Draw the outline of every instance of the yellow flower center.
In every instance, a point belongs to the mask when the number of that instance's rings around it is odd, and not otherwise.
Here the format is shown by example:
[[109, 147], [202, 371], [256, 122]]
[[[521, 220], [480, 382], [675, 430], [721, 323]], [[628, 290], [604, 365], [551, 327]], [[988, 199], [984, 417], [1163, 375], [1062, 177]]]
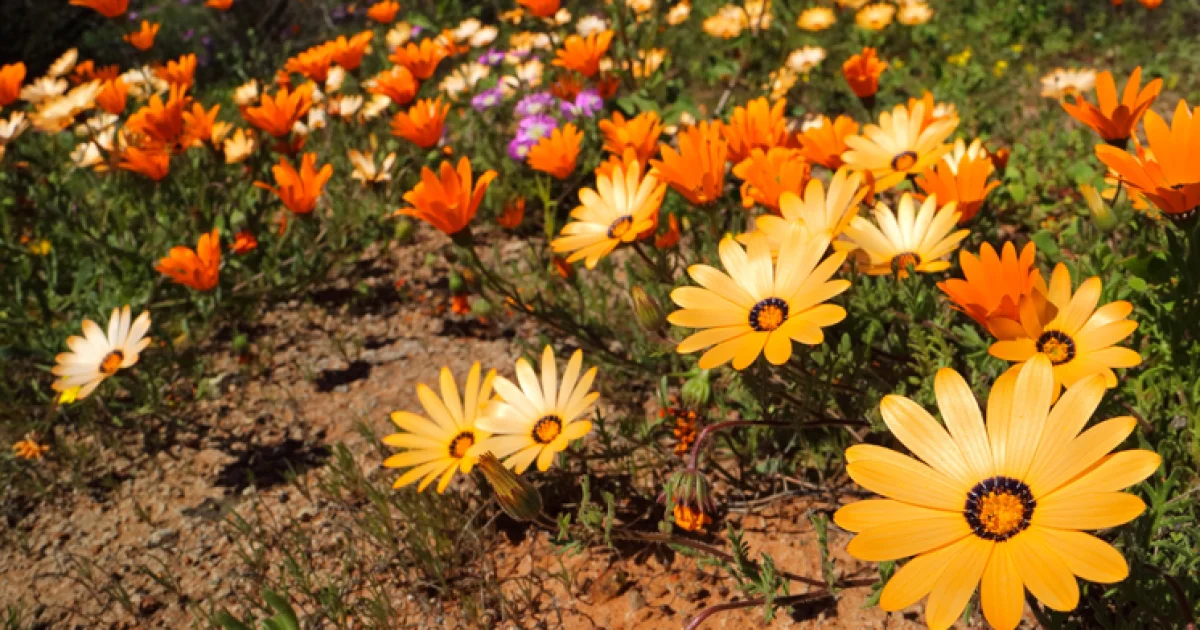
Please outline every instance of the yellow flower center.
[[1021, 481], [1007, 477], [993, 477], [980, 482], [968, 494], [964, 512], [967, 521], [973, 532], [981, 538], [998, 542], [1008, 540], [1028, 527], [1036, 504], [1029, 487]]
[[907, 270], [910, 265], [916, 267], [921, 264], [921, 259], [920, 255], [912, 252], [905, 252], [894, 256], [892, 262], [893, 270], [898, 276]]
[[548, 415], [539, 419], [532, 430], [532, 437], [534, 441], [540, 444], [548, 444], [556, 439], [562, 431], [562, 421], [557, 415]]
[[452, 459], [461, 459], [466, 456], [467, 451], [474, 445], [474, 434], [470, 431], [464, 431], [456, 436], [449, 444], [449, 454]]
[[626, 215], [615, 220], [610, 226], [607, 232], [607, 236], [612, 239], [621, 239], [628, 231], [633, 224], [633, 220], [631, 216]]
[[1037, 350], [1048, 357], [1054, 365], [1064, 364], [1072, 360], [1076, 354], [1076, 345], [1072, 338], [1061, 331], [1054, 330], [1044, 332], [1039, 338], [1036, 343]]
[[754, 305], [749, 314], [748, 323], [755, 331], [768, 332], [776, 330], [787, 320], [789, 309], [787, 302], [777, 297], [771, 297], [763, 300]]
[[124, 355], [122, 351], [118, 350], [113, 350], [104, 357], [100, 364], [99, 368], [102, 373], [110, 376], [116, 373], [121, 367], [124, 360]]
[[918, 155], [912, 151], [905, 151], [895, 156], [891, 162], [892, 169], [896, 171], [906, 171], [914, 166], [918, 159]]

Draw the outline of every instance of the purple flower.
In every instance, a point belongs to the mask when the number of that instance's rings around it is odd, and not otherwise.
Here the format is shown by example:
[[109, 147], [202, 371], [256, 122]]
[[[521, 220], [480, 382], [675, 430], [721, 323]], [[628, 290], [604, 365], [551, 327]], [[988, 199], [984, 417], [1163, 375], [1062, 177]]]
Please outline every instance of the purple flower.
[[553, 117], [543, 114], [539, 114], [522, 118], [518, 124], [518, 130], [517, 135], [518, 139], [523, 139], [531, 143], [535, 143], [542, 138], [550, 136], [552, 131], [557, 127], [557, 122]]
[[506, 54], [502, 51], [491, 49], [479, 57], [479, 62], [488, 66], [495, 66], [499, 65], [504, 61]]
[[602, 109], [604, 105], [603, 100], [596, 89], [592, 88], [588, 88], [579, 93], [573, 103], [564, 101], [560, 105], [565, 117], [572, 120], [578, 116], [589, 117], [593, 116]]
[[528, 154], [529, 150], [536, 144], [536, 141], [529, 141], [518, 134], [509, 144], [507, 149], [509, 157], [518, 162], [523, 162]]
[[181, 39], [186, 42], [191, 40], [195, 34], [195, 28], [189, 28], [181, 35]]
[[524, 118], [540, 114], [544, 114], [552, 111], [555, 104], [555, 97], [547, 92], [538, 92], [526, 96], [519, 101], [515, 108], [514, 113], [520, 118]]
[[472, 98], [471, 103], [474, 108], [478, 111], [484, 111], [497, 105], [502, 101], [503, 97], [502, 90], [498, 87], [482, 90]]
[[411, 30], [410, 37], [414, 38], [418, 36], [422, 31], [422, 27], [414, 25]]

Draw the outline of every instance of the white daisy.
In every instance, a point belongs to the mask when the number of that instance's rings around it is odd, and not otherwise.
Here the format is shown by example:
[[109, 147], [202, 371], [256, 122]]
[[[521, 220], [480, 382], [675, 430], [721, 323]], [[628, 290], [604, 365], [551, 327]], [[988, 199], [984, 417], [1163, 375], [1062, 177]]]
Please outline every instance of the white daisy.
[[52, 386], [57, 391], [62, 391], [75, 387], [81, 387], [77, 398], [81, 399], [87, 396], [101, 383], [122, 369], [130, 367], [137, 363], [141, 351], [145, 349], [152, 340], [146, 335], [150, 325], [150, 314], [144, 311], [135, 321], [131, 321], [131, 308], [127, 305], [113, 310], [106, 335], [97, 324], [86, 318], [81, 325], [84, 337], [72, 336], [66, 341], [70, 351], [58, 355], [52, 373], [60, 378]]

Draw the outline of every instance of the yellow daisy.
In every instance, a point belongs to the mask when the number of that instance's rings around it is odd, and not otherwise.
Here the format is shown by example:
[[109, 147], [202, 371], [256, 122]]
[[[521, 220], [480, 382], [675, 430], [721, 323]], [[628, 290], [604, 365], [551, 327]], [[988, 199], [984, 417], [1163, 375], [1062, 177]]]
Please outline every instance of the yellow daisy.
[[925, 103], [917, 102], [911, 110], [903, 104], [898, 105], [890, 112], [881, 112], [879, 125], [870, 124], [863, 127], [862, 135], [846, 137], [845, 142], [849, 148], [842, 157], [845, 163], [858, 170], [870, 171], [876, 181], [876, 190], [881, 191], [893, 187], [910, 174], [919, 174], [939, 160], [951, 147], [944, 142], [957, 126], [958, 118], [952, 115], [936, 120], [923, 128], [925, 117]]
[[[824, 237], [831, 240], [839, 236], [858, 214], [860, 204], [867, 191], [862, 185], [862, 174], [852, 173], [847, 168], [840, 168], [831, 179], [827, 192], [820, 179], [811, 179], [805, 188], [803, 198], [789, 191], [780, 195], [779, 204], [782, 216], [764, 215], [756, 219], [757, 230], [766, 234], [773, 256], [778, 255], [780, 245], [793, 224], [803, 225], [810, 234]], [[739, 241], [745, 243], [748, 233], [738, 237]]]
[[55, 391], [64, 392], [78, 387], [75, 399], [85, 398], [101, 383], [122, 369], [133, 366], [139, 360], [140, 352], [146, 348], [152, 340], [146, 336], [151, 322], [149, 312], [144, 312], [134, 321], [131, 317], [131, 308], [127, 305], [122, 308], [113, 308], [106, 335], [94, 321], [85, 318], [82, 324], [83, 337], [71, 336], [67, 341], [69, 351], [56, 356], [56, 365], [51, 371], [58, 379], [52, 386]]
[[907, 397], [885, 396], [880, 411], [888, 427], [915, 458], [876, 445], [856, 445], [847, 449], [848, 475], [864, 488], [884, 496], [846, 505], [833, 518], [841, 528], [857, 533], [846, 550], [860, 560], [881, 562], [916, 556], [894, 574], [881, 592], [880, 605], [886, 611], [900, 611], [926, 596], [925, 621], [932, 630], [948, 629], [959, 617], [978, 586], [983, 615], [996, 630], [1016, 629], [1023, 615], [1026, 589], [1046, 606], [1057, 611], [1072, 611], [1080, 601], [1076, 577], [1099, 583], [1115, 583], [1128, 576], [1128, 566], [1121, 554], [1106, 542], [1081, 530], [1105, 529], [1129, 522], [1146, 508], [1141, 498], [1120, 491], [1145, 479], [1159, 467], [1162, 458], [1148, 450], [1130, 450], [1110, 454], [1137, 426], [1130, 416], [1108, 420], [1080, 433], [1102, 400], [1103, 378], [1095, 374], [1068, 391], [1056, 405], [1051, 403], [1054, 380], [1049, 360], [1039, 356], [997, 380], [987, 401], [986, 421], [966, 380], [950, 368], [940, 370], [933, 386], [944, 425]]
[[420, 480], [417, 491], [424, 491], [435, 479], [440, 479], [436, 488], [440, 494], [444, 491], [457, 472], [468, 473], [477, 461], [476, 457], [467, 455], [472, 446], [488, 438], [489, 434], [477, 427], [481, 411], [489, 403], [496, 371], [491, 370], [481, 379], [481, 363], [477, 362], [470, 368], [461, 398], [452, 372], [444, 366], [440, 374], [441, 398], [426, 384], [419, 384], [416, 391], [426, 416], [404, 411], [393, 412], [390, 418], [402, 431], [382, 438], [384, 444], [406, 450], [386, 459], [382, 465], [389, 468], [410, 468], [393, 483], [393, 488], [401, 488]]
[[846, 312], [842, 307], [824, 302], [848, 289], [851, 284], [845, 280], [829, 280], [845, 260], [845, 253], [835, 253], [822, 261], [830, 240], [822, 235], [810, 236], [802, 226], [793, 226], [783, 238], [777, 264], [773, 264], [767, 236], [759, 231], [751, 235], [745, 250], [730, 236], [723, 239], [719, 247], [719, 255], [727, 274], [703, 263], [689, 267], [688, 273], [701, 287], [679, 287], [671, 293], [672, 300], [681, 308], [670, 315], [667, 320], [675, 326], [704, 329], [683, 340], [677, 348], [678, 353], [685, 354], [712, 347], [700, 357], [699, 368], [710, 369], [731, 361], [734, 369], [743, 370], [763, 354], [771, 364], [780, 365], [788, 361], [792, 353], [792, 341], [810, 345], [821, 344], [824, 338], [822, 329], [845, 319]]
[[797, 19], [797, 25], [800, 29], [812, 32], [821, 31], [831, 27], [836, 21], [836, 16], [833, 10], [827, 7], [815, 7], [804, 10]]
[[868, 30], [879, 31], [886, 27], [891, 23], [896, 12], [896, 6], [889, 4], [879, 3], [877, 4], [871, 4], [859, 10], [856, 15], [856, 24], [860, 27]]
[[1069, 387], [1084, 378], [1096, 374], [1103, 375], [1105, 385], [1110, 388], [1117, 386], [1117, 378], [1112, 369], [1134, 367], [1141, 363], [1140, 353], [1132, 349], [1114, 346], [1134, 332], [1138, 326], [1137, 322], [1127, 319], [1133, 308], [1128, 301], [1116, 301], [1097, 308], [1103, 284], [1098, 277], [1088, 278], [1072, 295], [1070, 271], [1061, 263], [1055, 267], [1048, 288], [1040, 275], [1034, 279], [1035, 284], [1031, 294], [1022, 298], [1019, 310], [1020, 322], [1005, 318], [996, 318], [996, 329], [1000, 339], [989, 348], [989, 354], [1019, 364], [1039, 355], [1047, 357], [1054, 367], [1055, 392], [1063, 386]]
[[592, 430], [592, 422], [582, 418], [599, 399], [599, 392], [589, 392], [597, 372], [595, 366], [581, 376], [583, 358], [582, 351], [576, 351], [569, 361], [559, 386], [555, 355], [549, 345], [544, 350], [541, 362], [541, 383], [531, 364], [523, 358], [516, 362], [516, 375], [519, 386], [502, 377], [495, 378], [495, 389], [500, 399], [492, 401], [477, 426], [494, 434], [491, 438], [477, 443], [468, 454], [472, 458], [490, 450], [497, 458], [504, 458], [504, 465], [521, 474], [536, 460], [539, 471], [548, 470], [556, 454], [566, 449], [570, 442], [582, 437]]
[[559, 237], [550, 244], [555, 252], [572, 252], [566, 262], [584, 259], [588, 269], [594, 268], [598, 261], [623, 243], [633, 242], [642, 234], [656, 225], [657, 214], [666, 191], [666, 184], [661, 182], [652, 174], [643, 175], [638, 160], [631, 158], [613, 168], [612, 175], [597, 174], [596, 189], [581, 189], [579, 195], [581, 205], [570, 213], [574, 221], [564, 226]]
[[916, 271], [928, 273], [942, 271], [951, 265], [943, 258], [956, 249], [970, 231], [965, 229], [951, 232], [958, 222], [960, 215], [953, 201], [937, 209], [936, 194], [927, 197], [917, 212], [914, 208], [915, 203], [911, 195], [905, 192], [899, 203], [897, 214], [880, 201], [874, 209], [875, 224], [859, 216], [853, 218], [843, 233], [854, 247], [848, 247], [839, 241], [838, 249], [859, 248], [868, 259], [865, 272], [871, 275], [895, 274], [898, 278], [906, 278], [908, 265], [912, 265]]

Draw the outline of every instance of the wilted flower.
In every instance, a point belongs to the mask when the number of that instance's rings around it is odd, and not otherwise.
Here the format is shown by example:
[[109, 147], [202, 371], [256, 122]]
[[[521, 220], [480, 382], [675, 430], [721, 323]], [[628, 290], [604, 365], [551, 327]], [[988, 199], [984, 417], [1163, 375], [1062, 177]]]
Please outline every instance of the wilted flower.
[[524, 522], [537, 519], [542, 511], [542, 501], [539, 493], [535, 488], [505, 466], [489, 450], [478, 455], [478, 465], [496, 495], [497, 502], [506, 514], [516, 520]]

